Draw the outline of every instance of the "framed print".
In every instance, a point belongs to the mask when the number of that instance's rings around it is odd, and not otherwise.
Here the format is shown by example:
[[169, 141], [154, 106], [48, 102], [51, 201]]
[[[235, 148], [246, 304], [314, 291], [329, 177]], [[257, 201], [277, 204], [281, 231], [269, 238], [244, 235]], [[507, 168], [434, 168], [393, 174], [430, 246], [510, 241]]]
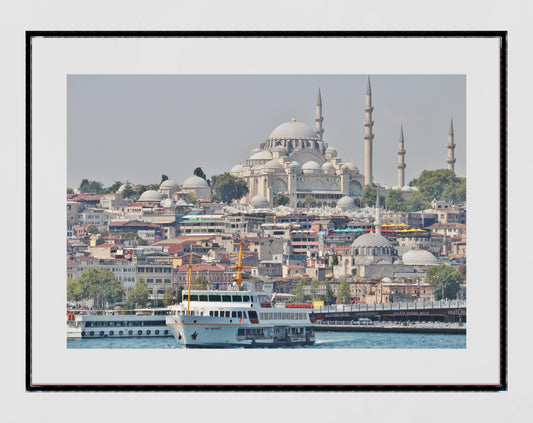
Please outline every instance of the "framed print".
[[[506, 32], [27, 32], [27, 198], [30, 209], [27, 291], [27, 389], [32, 390], [331, 390], [435, 390], [494, 391], [506, 389], [506, 339], [505, 214], [503, 206], [506, 189]], [[112, 297], [111, 287], [82, 296], [85, 270], [110, 271], [121, 293]], [[162, 319], [147, 319], [154, 309], [169, 311]], [[78, 339], [67, 339], [66, 326], [79, 329]], [[136, 309], [132, 318], [123, 317], [127, 307]], [[494, 240], [486, 241], [488, 226]]]

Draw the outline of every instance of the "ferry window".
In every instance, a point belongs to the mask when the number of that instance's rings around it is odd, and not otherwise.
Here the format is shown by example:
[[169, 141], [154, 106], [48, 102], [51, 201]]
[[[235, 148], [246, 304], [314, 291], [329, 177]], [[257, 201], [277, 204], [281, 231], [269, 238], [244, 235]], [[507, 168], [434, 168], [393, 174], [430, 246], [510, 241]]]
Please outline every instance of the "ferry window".
[[198, 301], [198, 295], [191, 295], [190, 300], [191, 301]]
[[234, 318], [238, 317], [237, 316], [236, 312], [234, 311], [231, 312], [231, 317]]
[[186, 301], [188, 301], [188, 294], [184, 294], [183, 296], [183, 300]]
[[230, 315], [230, 311], [226, 311], [225, 313], [225, 317], [228, 317], [229, 319]]
[[244, 317], [242, 316], [242, 312], [240, 311], [237, 312], [238, 316], [236, 317], [240, 318]]
[[214, 311], [214, 317], [219, 317], [219, 312], [218, 311]]
[[242, 296], [241, 296], [235, 295], [237, 296], [233, 296], [233, 302], [242, 302]]
[[244, 297], [243, 295], [243, 302], [248, 302], [250, 301], [250, 297], [245, 295]]
[[243, 336], [244, 334], [244, 329], [240, 328], [239, 330], [238, 328], [237, 336]]
[[254, 298], [255, 297], [251, 296], [251, 302], [254, 302]]
[[231, 296], [229, 295], [222, 295], [222, 301], [225, 302], [231, 302]]
[[214, 316], [214, 312], [213, 311], [209, 311], [209, 314], [212, 318]]
[[206, 295], [200, 295], [199, 298], [200, 301], [208, 301], [208, 296]]
[[222, 301], [221, 300], [221, 296], [219, 295], [209, 295], [209, 301], [218, 302]]

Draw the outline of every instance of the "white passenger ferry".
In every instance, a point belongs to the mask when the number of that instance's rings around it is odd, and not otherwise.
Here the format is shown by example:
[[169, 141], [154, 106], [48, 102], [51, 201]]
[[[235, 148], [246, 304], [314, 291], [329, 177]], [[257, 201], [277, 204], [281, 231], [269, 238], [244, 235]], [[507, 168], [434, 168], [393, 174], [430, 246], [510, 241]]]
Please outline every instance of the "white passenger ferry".
[[168, 327], [178, 342], [187, 347], [215, 348], [236, 347], [275, 347], [299, 345], [310, 345], [315, 342], [313, 323], [310, 317], [311, 310], [308, 305], [286, 304], [273, 304], [271, 295], [263, 292], [238, 290], [243, 280], [242, 273], [242, 248], [244, 244], [244, 237], [240, 243], [239, 258], [237, 265], [236, 291], [226, 291], [190, 290], [190, 273], [188, 292], [184, 292], [182, 302], [178, 305], [169, 307], [171, 311], [166, 320]]
[[93, 314], [86, 312], [79, 314], [69, 313], [67, 320], [67, 339], [108, 338], [137, 337], [168, 337], [173, 336], [166, 324], [167, 309], [143, 309], [141, 310], [136, 310], [131, 314]]

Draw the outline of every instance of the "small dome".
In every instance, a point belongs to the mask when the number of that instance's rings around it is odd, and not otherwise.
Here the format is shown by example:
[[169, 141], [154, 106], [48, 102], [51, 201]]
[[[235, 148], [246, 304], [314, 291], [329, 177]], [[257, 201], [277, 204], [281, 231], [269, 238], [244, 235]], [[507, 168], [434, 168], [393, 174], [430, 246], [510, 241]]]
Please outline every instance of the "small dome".
[[148, 190], [141, 194], [141, 195], [138, 200], [140, 202], [146, 201], [147, 202], [160, 202], [162, 198], [162, 194], [157, 191], [153, 190]]
[[258, 148], [254, 148], [251, 152], [251, 156], [252, 155], [261, 151], [262, 151], [261, 148], [257, 147]]
[[272, 155], [270, 151], [266, 150], [262, 150], [256, 153], [255, 153], [249, 157], [249, 160], [270, 160], [272, 159]]
[[401, 191], [404, 192], [412, 192], [412, 188], [409, 186], [405, 186], [401, 188]]
[[431, 253], [426, 250], [415, 249], [417, 250], [412, 250], [407, 252], [402, 256], [402, 260], [405, 265], [409, 265], [428, 266], [437, 265], [438, 261], [436, 257]]
[[390, 278], [386, 277], [385, 277], [380, 281], [386, 283], [391, 283], [392, 281]]
[[349, 196], [345, 196], [341, 198], [340, 198], [337, 203], [337, 207], [341, 208], [342, 209], [349, 209], [347, 210], [354, 209], [356, 206], [354, 200], [350, 197]]
[[326, 153], [336, 153], [337, 151], [334, 147], [330, 146], [326, 149]]
[[169, 208], [174, 207], [176, 205], [171, 198], [167, 198], [163, 200], [162, 199], [161, 203], [160, 203], [162, 207]]
[[255, 195], [250, 201], [250, 205], [255, 208], [268, 208], [269, 206], [268, 200], [263, 196], [261, 195]]
[[293, 167], [300, 168], [300, 163], [297, 161], [292, 161], [292, 162], [291, 164], [295, 166]]
[[297, 122], [293, 117], [292, 121], [283, 123], [276, 127], [270, 134], [269, 139], [317, 139], [317, 136], [313, 130], [309, 126], [302, 122]]
[[259, 170], [263, 169], [263, 165], [256, 165], [252, 167], [251, 170]]
[[321, 168], [321, 167], [317, 162], [313, 161], [309, 161], [305, 163], [304, 163], [302, 167], [302, 170], [320, 170]]
[[387, 191], [390, 190], [390, 186], [386, 185], [385, 185], [381, 188], [384, 188], [382, 189]]
[[279, 162], [275, 160], [271, 160], [264, 164], [263, 168], [266, 169], [282, 169], [283, 167]]
[[419, 191], [418, 187], [411, 187], [412, 189], [412, 191]]
[[392, 190], [395, 190], [399, 191], [400, 189], [400, 187], [398, 186], [394, 186], [393, 185]]
[[183, 185], [183, 188], [208, 188], [209, 186], [206, 181], [202, 178], [197, 176], [193, 176], [187, 179], [186, 179]]
[[322, 166], [322, 170], [334, 170], [334, 166], [329, 162], [325, 162]]
[[181, 199], [180, 199], [176, 202], [176, 206], [186, 206], [188, 204], [185, 200]]
[[125, 189], [128, 184], [131, 189], [131, 190], [136, 192], [137, 191], [134, 185], [129, 183], [124, 183], [126, 184], [121, 185], [117, 191], [117, 193], [122, 193]]
[[392, 245], [390, 241], [382, 235], [370, 232], [360, 236], [354, 240], [351, 247], [391, 247]]
[[233, 167], [230, 172], [233, 173], [240, 173], [242, 171], [243, 167], [241, 164], [238, 164], [234, 166]]
[[161, 183], [159, 189], [174, 190], [172, 189], [177, 190], [179, 189], [179, 185], [176, 181], [169, 179], [167, 179]]

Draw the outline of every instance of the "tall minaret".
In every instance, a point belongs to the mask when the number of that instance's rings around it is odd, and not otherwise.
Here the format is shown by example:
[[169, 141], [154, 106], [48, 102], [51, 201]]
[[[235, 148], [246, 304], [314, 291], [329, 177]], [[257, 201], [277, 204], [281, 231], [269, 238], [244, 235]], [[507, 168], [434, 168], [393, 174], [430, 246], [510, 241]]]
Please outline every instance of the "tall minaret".
[[376, 191], [377, 191], [376, 207], [375, 228], [375, 233], [381, 235], [381, 224], [382, 226], [381, 219], [380, 196], [379, 188], [379, 186]]
[[398, 172], [398, 187], [402, 188], [405, 184], [405, 170], [406, 166], [404, 158], [406, 152], [404, 146], [403, 125], [401, 125], [401, 131], [399, 140], [398, 161], [398, 166], [397, 164]]
[[447, 169], [453, 171], [454, 173], [454, 168], [456, 160], [454, 156], [454, 148], [455, 150], [454, 137], [453, 120], [451, 117], [450, 126], [448, 137], [448, 144], [447, 146], [448, 150]]
[[368, 77], [365, 106], [364, 110], [365, 112], [365, 119], [364, 124], [365, 128], [364, 139], [364, 163], [365, 181], [365, 185], [372, 185], [373, 173], [372, 166], [373, 156], [372, 147], [374, 135], [372, 133], [372, 128], [374, 123], [372, 120], [372, 113], [373, 109], [372, 104], [372, 96], [371, 91], [370, 78]]
[[322, 124], [324, 119], [322, 113], [322, 103], [320, 87], [319, 87], [316, 107], [315, 128], [315, 132], [320, 140], [323, 140], [323, 132], [324, 132]]

